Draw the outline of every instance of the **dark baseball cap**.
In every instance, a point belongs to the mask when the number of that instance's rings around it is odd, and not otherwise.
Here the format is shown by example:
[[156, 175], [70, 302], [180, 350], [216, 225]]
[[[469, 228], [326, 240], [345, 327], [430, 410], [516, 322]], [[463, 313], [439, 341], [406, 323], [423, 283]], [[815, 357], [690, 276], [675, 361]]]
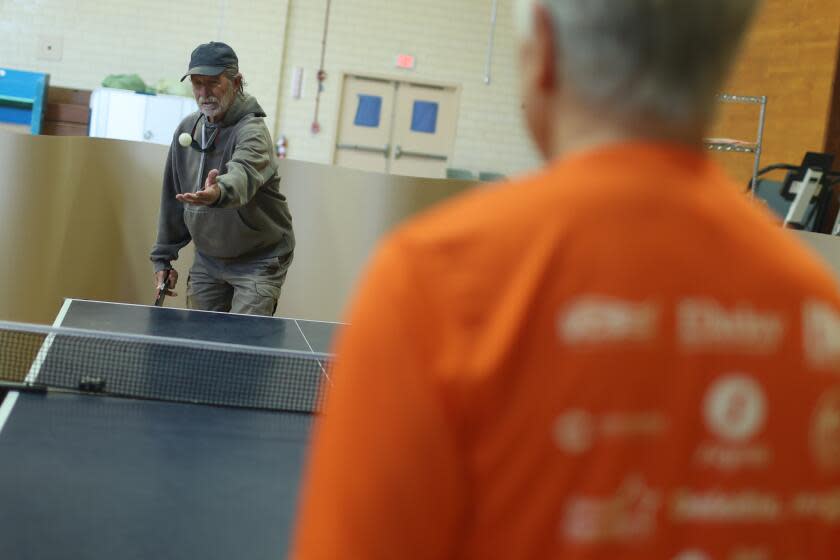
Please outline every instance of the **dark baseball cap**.
[[192, 75], [201, 75], [216, 76], [220, 74], [227, 68], [233, 68], [238, 69], [238, 59], [233, 49], [228, 45], [223, 42], [211, 42], [200, 45], [193, 50], [191, 55], [188, 72], [181, 79], [181, 81]]

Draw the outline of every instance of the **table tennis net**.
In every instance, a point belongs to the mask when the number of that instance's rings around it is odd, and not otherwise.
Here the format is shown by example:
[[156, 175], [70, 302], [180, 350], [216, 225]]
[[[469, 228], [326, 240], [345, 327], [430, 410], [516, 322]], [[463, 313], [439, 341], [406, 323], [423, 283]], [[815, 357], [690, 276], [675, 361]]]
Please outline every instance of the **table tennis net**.
[[0, 381], [5, 388], [40, 392], [52, 390], [81, 392], [106, 396], [245, 408], [302, 412], [317, 412], [321, 409], [323, 384], [329, 380], [330, 355], [200, 341], [0, 322]]

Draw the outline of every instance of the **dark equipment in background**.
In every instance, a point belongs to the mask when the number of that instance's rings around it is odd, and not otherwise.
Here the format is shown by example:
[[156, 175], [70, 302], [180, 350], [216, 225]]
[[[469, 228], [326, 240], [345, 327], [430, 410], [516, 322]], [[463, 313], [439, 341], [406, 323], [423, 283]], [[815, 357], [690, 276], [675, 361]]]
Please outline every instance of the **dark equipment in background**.
[[[759, 171], [755, 195], [764, 200], [768, 205], [783, 221], [786, 228], [817, 232], [830, 232], [834, 235], [840, 235], [840, 221], [830, 214], [837, 214], [836, 205], [837, 198], [834, 187], [840, 183], [840, 172], [831, 171], [835, 158], [834, 154], [811, 152], [807, 152], [800, 165], [788, 164], [776, 164], [765, 167]], [[779, 170], [788, 171], [782, 183], [763, 178], [768, 174]], [[831, 228], [827, 228], [829, 220], [833, 220]]]

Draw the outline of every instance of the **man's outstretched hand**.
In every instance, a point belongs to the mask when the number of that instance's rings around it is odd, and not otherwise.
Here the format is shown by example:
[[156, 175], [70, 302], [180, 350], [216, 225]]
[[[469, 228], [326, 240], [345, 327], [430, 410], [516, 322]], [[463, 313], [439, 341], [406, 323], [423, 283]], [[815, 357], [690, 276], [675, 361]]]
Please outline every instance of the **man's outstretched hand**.
[[195, 193], [188, 193], [175, 195], [177, 200], [186, 204], [209, 206], [214, 204], [219, 200], [221, 192], [220, 187], [216, 180], [219, 174], [218, 169], [214, 169], [209, 172], [203, 188]]

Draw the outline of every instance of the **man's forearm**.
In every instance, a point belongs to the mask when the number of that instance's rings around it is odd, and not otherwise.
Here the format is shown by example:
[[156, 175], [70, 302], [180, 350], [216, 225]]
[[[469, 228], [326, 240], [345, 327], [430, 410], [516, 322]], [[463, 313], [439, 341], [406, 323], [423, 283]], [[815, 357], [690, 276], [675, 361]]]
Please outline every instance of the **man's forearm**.
[[272, 146], [267, 138], [258, 131], [248, 135], [240, 140], [230, 160], [226, 165], [226, 172], [216, 178], [221, 190], [221, 196], [214, 206], [219, 207], [238, 207], [246, 205], [256, 194], [259, 188], [270, 180], [276, 172], [276, 164], [272, 158]]

